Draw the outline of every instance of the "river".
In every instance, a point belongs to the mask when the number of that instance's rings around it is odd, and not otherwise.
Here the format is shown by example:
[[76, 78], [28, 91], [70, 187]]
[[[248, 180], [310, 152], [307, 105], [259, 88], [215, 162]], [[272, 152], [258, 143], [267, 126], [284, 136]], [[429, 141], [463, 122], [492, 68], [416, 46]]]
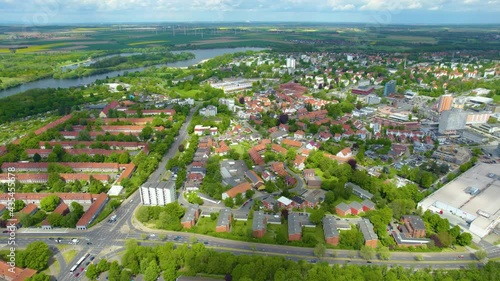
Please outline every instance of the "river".
[[[19, 86], [0, 91], [0, 98], [11, 96], [31, 89], [42, 88], [67, 88], [90, 84], [99, 79], [99, 80], [106, 79], [106, 77], [114, 77], [123, 75], [126, 72], [132, 72], [141, 71], [152, 66], [144, 67], [114, 71], [110, 72], [72, 79], [60, 79], [48, 78], [26, 83]], [[208, 59], [225, 54], [248, 51], [259, 51], [265, 49], [259, 48], [242, 47], [240, 48], [224, 48], [214, 49], [192, 50], [185, 50], [185, 52], [189, 52], [194, 54], [196, 58], [160, 65], [154, 65], [157, 66], [182, 67], [187, 67]], [[181, 52], [183, 51], [176, 51], [173, 53]]]

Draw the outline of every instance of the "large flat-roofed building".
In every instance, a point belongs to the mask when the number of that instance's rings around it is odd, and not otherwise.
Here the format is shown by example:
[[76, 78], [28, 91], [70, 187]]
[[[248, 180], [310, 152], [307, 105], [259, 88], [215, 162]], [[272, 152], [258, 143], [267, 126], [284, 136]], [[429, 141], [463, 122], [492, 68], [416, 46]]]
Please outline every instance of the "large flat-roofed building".
[[140, 190], [141, 202], [146, 206], [164, 206], [175, 201], [176, 199], [176, 195], [175, 186], [173, 182], [162, 181], [157, 183], [146, 183], [141, 186]]
[[424, 211], [428, 210], [448, 216], [453, 216], [464, 220], [462, 226], [469, 225], [469, 231], [481, 238], [485, 236], [498, 224], [500, 216], [500, 164], [492, 164], [480, 163], [473, 167], [463, 174], [430, 195], [418, 204]]

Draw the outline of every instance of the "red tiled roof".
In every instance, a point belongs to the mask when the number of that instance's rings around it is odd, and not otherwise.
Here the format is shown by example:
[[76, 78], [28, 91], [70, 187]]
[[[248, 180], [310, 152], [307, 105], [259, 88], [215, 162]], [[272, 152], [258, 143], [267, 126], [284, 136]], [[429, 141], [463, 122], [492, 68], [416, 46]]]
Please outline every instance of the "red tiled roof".
[[[43, 183], [48, 181], [48, 174], [30, 174], [18, 173], [20, 174], [15, 174], [15, 180], [19, 181], [21, 183], [31, 183], [38, 182]], [[0, 182], [7, 182], [12, 181], [13, 178], [11, 174], [5, 173], [1, 173], [0, 176]]]
[[3, 279], [13, 281], [23, 281], [31, 277], [36, 274], [37, 271], [29, 268], [23, 269], [18, 267], [14, 267], [13, 271], [10, 266], [7, 262], [3, 261], [0, 261], [0, 278]]
[[110, 180], [110, 176], [105, 174], [91, 174], [93, 175], [79, 173], [69, 174], [65, 173], [67, 174], [60, 174], [60, 176], [65, 182], [69, 182], [78, 180], [89, 181], [91, 176], [95, 179], [99, 181], [108, 181]]
[[238, 194], [245, 192], [251, 189], [252, 187], [250, 183], [246, 182], [244, 182], [230, 189], [225, 192], [229, 197], [233, 198]]
[[[114, 123], [119, 122], [129, 123], [135, 125], [144, 125], [148, 123], [152, 123], [154, 119], [153, 117], [146, 117], [142, 118], [103, 118], [99, 120], [101, 120], [106, 124]], [[88, 120], [89, 120], [93, 121], [97, 119], [89, 118]]]
[[127, 164], [120, 164], [120, 169], [124, 169], [124, 170], [120, 176], [117, 181], [117, 183], [119, 183], [125, 178], [130, 178], [132, 173], [134, 172], [136, 167], [135, 164], [131, 163]]
[[283, 145], [285, 145], [293, 147], [300, 148], [302, 145], [302, 143], [298, 141], [288, 139], [284, 139], [282, 142]]
[[[17, 193], [13, 196], [16, 200], [31, 201], [38, 201], [50, 195], [54, 194], [58, 196], [62, 201], [92, 201], [92, 194], [86, 193]], [[10, 195], [6, 193], [0, 193], [0, 200], [4, 201], [9, 199]]]
[[[89, 148], [94, 144], [98, 144], [107, 145], [110, 147], [122, 147], [126, 148], [137, 147], [143, 147], [147, 144], [143, 142], [130, 142], [108, 141], [101, 141], [103, 142], [95, 141], [51, 141], [46, 143], [50, 144], [48, 145], [55, 146], [56, 144], [60, 144], [63, 148], [66, 147], [70, 147], [72, 148], [77, 146]], [[44, 147], [46, 142], [41, 141], [39, 144], [40, 147]]]
[[263, 139], [258, 143], [261, 145], [266, 145], [271, 143], [271, 140], [269, 139]]
[[26, 214], [28, 214], [28, 215], [32, 213], [33, 212], [38, 209], [37, 205], [32, 203], [31, 203], [27, 205], [19, 212]]
[[7, 152], [7, 150], [6, 146], [0, 146], [0, 156], [1, 156]]
[[102, 113], [106, 114], [106, 116], [107, 116], [110, 109], [113, 109], [119, 106], [119, 103], [117, 101], [113, 101], [105, 107], [102, 111]]
[[55, 127], [65, 122], [71, 118], [72, 116], [73, 115], [69, 114], [50, 123], [38, 129], [34, 132], [37, 135], [39, 135], [50, 129]]
[[272, 144], [272, 150], [278, 153], [282, 154], [286, 154], [287, 152], [288, 151], [284, 148], [276, 144]]
[[88, 226], [88, 225], [91, 221], [98, 210], [106, 203], [108, 199], [108, 195], [104, 192], [100, 194], [99, 195], [95, 201], [94, 201], [90, 207], [84, 214], [80, 219], [77, 224], [77, 226]]

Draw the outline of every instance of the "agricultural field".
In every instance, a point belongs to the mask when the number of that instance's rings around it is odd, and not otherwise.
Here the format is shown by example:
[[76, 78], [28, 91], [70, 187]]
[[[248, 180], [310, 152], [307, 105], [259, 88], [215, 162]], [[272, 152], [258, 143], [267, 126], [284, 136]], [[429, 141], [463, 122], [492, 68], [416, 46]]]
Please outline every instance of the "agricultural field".
[[[60, 78], [75, 78], [109, 71], [161, 63], [157, 59], [122, 62], [118, 61], [107, 63], [113, 67], [101, 67], [97, 69], [83, 67], [67, 72], [61, 71], [61, 67], [66, 65], [85, 62], [92, 58], [125, 52], [149, 54], [174, 50], [204, 49], [236, 47], [262, 47], [281, 52], [321, 51], [346, 52], [426, 52], [452, 50], [497, 51], [500, 47], [500, 41], [495, 39], [495, 34], [499, 33], [499, 28], [494, 26], [455, 26], [451, 27], [439, 26], [401, 26], [393, 25], [372, 27], [368, 25], [297, 24], [268, 24], [264, 23], [246, 24], [221, 24], [166, 23], [151, 25], [118, 25], [77, 27], [71, 26], [18, 27], [0, 26], [0, 91], [27, 82], [49, 77]], [[197, 93], [179, 93], [187, 97]]]

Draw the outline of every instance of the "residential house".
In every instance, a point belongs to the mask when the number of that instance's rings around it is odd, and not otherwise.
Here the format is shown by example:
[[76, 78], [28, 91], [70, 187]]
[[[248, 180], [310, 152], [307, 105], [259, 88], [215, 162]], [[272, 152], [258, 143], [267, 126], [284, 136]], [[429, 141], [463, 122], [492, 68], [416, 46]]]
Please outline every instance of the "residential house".
[[284, 167], [284, 163], [282, 162], [273, 162], [271, 165], [271, 170], [276, 174], [281, 177], [288, 175]]
[[362, 233], [364, 238], [365, 244], [365, 246], [370, 246], [368, 247], [376, 248], [377, 247], [378, 237], [374, 231], [373, 224], [367, 219], [362, 219], [358, 222], [359, 228], [359, 229]]
[[306, 149], [311, 150], [316, 150], [320, 148], [321, 144], [317, 142], [313, 141], [311, 141], [306, 144]]
[[299, 220], [299, 215], [296, 213], [291, 212], [288, 216], [288, 240], [291, 241], [296, 241], [301, 239], [302, 237], [302, 229], [301, 224]]
[[306, 183], [309, 188], [320, 188], [321, 186], [322, 181], [320, 177], [315, 175], [315, 170], [313, 169], [306, 169], [305, 171], [304, 169], [303, 175], [305, 179]]
[[252, 225], [253, 237], [258, 238], [262, 238], [265, 234], [266, 229], [267, 225], [267, 219], [263, 211], [258, 211], [254, 213], [253, 221]]
[[305, 166], [305, 162], [307, 158], [301, 155], [297, 154], [294, 161], [294, 168], [298, 170], [303, 170]]
[[292, 200], [292, 205], [294, 208], [305, 209], [308, 205], [307, 201], [303, 198], [299, 196], [294, 196], [290, 199]]
[[323, 141], [324, 142], [325, 142], [332, 138], [334, 136], [330, 133], [324, 131], [319, 133], [319, 140]]
[[27, 205], [20, 211], [23, 214], [30, 216], [34, 215], [38, 210], [38, 208], [36, 204], [31, 203]]
[[101, 193], [86, 212], [83, 215], [77, 223], [76, 228], [80, 230], [84, 230], [94, 221], [104, 208], [109, 199], [108, 195], [105, 193]]
[[338, 157], [345, 158], [349, 158], [353, 156], [352, 153], [351, 149], [347, 147], [347, 148], [342, 149], [342, 150], [335, 155]]
[[279, 206], [277, 201], [275, 200], [273, 196], [270, 195], [263, 199], [262, 202], [264, 209], [269, 210], [274, 210], [275, 205], [276, 206]]
[[280, 209], [285, 208], [283, 209], [291, 210], [293, 206], [293, 201], [283, 196], [281, 196], [281, 197], [277, 199], [278, 205], [278, 206]]
[[[68, 205], [62, 202], [57, 206], [57, 207], [52, 213], [58, 214], [62, 216], [63, 216], [67, 215], [70, 211]], [[52, 229], [52, 225], [49, 223], [47, 219], [45, 219], [42, 223], [41, 225], [42, 229], [48, 230]]]
[[231, 209], [229, 208], [224, 208], [220, 210], [218, 220], [216, 226], [216, 232], [230, 232], [231, 228], [232, 216]]
[[258, 176], [256, 172], [252, 170], [250, 170], [245, 172], [245, 176], [250, 180], [253, 187], [258, 189], [260, 190], [265, 189], [264, 184], [264, 182], [260, 176]]
[[266, 182], [269, 181], [273, 181], [275, 180], [275, 176], [270, 172], [266, 170], [264, 171], [263, 171], [261, 175], [262, 179]]
[[408, 215], [406, 216], [402, 216], [401, 221], [403, 223], [403, 227], [402, 231], [404, 236], [408, 237], [417, 238], [422, 238], [426, 236], [426, 228], [424, 223], [421, 217], [419, 216]]
[[349, 182], [345, 184], [345, 188], [352, 188], [352, 193], [356, 195], [362, 199], [372, 199], [374, 195], [367, 191], [363, 189], [359, 186], [355, 184]]
[[358, 202], [354, 201], [350, 203], [349, 206], [351, 210], [351, 214], [354, 215], [358, 215], [363, 212], [363, 206]]
[[324, 235], [326, 243], [331, 245], [336, 246], [339, 244], [339, 231], [337, 230], [336, 221], [334, 217], [332, 216], [325, 216], [323, 219], [323, 225]]
[[282, 144], [283, 145], [284, 145], [294, 148], [300, 148], [302, 146], [302, 142], [288, 139], [283, 139]]
[[305, 132], [301, 130], [297, 130], [299, 131], [294, 132], [294, 138], [300, 140], [300, 139], [304, 139], [305, 137]]
[[230, 189], [223, 193], [222, 194], [222, 199], [224, 200], [227, 198], [235, 198], [237, 194], [241, 194], [244, 196], [246, 191], [252, 189], [252, 185], [250, 183], [246, 182], [244, 182]]
[[345, 216], [349, 214], [350, 214], [351, 210], [350, 206], [343, 202], [340, 202], [336, 207], [336, 213], [340, 216]]
[[109, 111], [110, 109], [114, 109], [118, 107], [119, 105], [120, 104], [116, 101], [113, 101], [109, 104], [100, 112], [99, 117], [102, 118], [107, 118], [109, 115]]
[[375, 203], [374, 203], [371, 201], [367, 199], [365, 199], [361, 204], [363, 207], [363, 211], [366, 212], [371, 210], [375, 210]]
[[199, 218], [200, 212], [200, 208], [198, 204], [193, 204], [195, 205], [190, 205], [186, 212], [185, 213], [181, 221], [183, 228], [189, 229], [195, 225], [198, 218]]
[[281, 146], [280, 146], [276, 144], [272, 144], [271, 147], [272, 151], [276, 153], [283, 154], [281, 155], [285, 155], [287, 154], [287, 150]]
[[0, 278], [1, 280], [12, 281], [23, 281], [29, 279], [34, 275], [38, 272], [37, 271], [29, 268], [24, 268], [24, 269], [19, 267], [13, 266], [5, 261], [0, 261]]

